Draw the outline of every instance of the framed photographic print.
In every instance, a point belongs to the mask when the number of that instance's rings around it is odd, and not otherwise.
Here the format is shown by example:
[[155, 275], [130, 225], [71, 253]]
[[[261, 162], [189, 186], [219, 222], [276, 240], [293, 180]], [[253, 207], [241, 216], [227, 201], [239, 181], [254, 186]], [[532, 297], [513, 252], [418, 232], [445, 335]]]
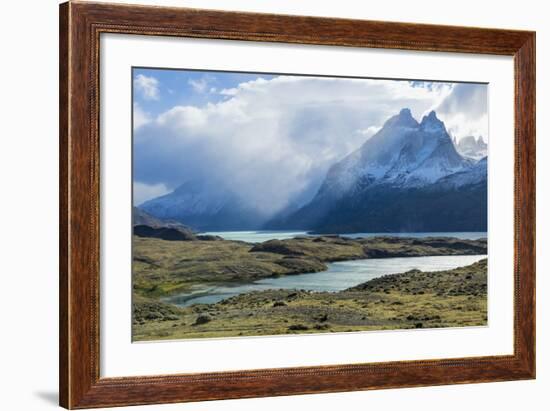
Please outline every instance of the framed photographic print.
[[70, 2], [60, 5], [60, 405], [70, 409], [525, 379], [535, 378], [535, 36], [533, 32], [139, 6]]

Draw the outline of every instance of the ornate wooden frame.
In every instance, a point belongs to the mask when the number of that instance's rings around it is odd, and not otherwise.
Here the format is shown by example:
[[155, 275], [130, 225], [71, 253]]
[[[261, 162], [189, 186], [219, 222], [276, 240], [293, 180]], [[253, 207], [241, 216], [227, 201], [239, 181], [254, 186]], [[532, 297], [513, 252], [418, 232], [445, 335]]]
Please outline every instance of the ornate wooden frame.
[[[69, 408], [82, 408], [329, 392], [526, 379], [535, 378], [535, 32], [276, 15], [212, 11], [192, 9], [74, 2], [60, 5], [60, 405]], [[171, 375], [148, 377], [100, 378], [99, 367], [99, 140], [99, 59], [100, 33], [112, 33], [278, 42], [446, 52], [482, 53], [513, 56], [515, 64], [515, 280], [514, 355], [504, 356], [345, 365]]]

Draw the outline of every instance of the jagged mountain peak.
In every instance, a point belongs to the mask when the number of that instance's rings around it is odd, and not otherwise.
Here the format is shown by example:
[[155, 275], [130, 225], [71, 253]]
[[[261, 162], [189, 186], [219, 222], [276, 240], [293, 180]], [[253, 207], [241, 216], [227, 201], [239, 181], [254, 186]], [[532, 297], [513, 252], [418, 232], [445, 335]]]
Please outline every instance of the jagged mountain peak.
[[482, 136], [475, 137], [470, 135], [462, 138], [455, 144], [456, 148], [460, 154], [466, 157], [474, 159], [481, 159], [487, 155], [487, 145], [484, 141]]
[[338, 189], [339, 192], [347, 190], [355, 184], [359, 184], [362, 188], [366, 185], [385, 183], [413, 185], [420, 185], [431, 183], [444, 176], [470, 166], [469, 162], [460, 156], [456, 150], [443, 122], [439, 119], [434, 111], [425, 116], [420, 124], [413, 118], [410, 110], [405, 108], [386, 122], [380, 131], [364, 143], [361, 148], [334, 165], [329, 172], [326, 180], [330, 187], [321, 187], [322, 191]]
[[482, 136], [478, 136], [477, 139], [474, 135], [470, 135], [462, 138], [458, 143], [458, 144], [486, 146]]
[[410, 108], [403, 108], [398, 114], [391, 117], [384, 123], [383, 128], [388, 127], [405, 127], [414, 128], [418, 127], [418, 122], [413, 118]]
[[422, 122], [429, 121], [440, 121], [437, 116], [436, 112], [433, 110], [431, 110], [428, 114], [423, 117]]
[[435, 111], [431, 111], [429, 114], [424, 116], [420, 124], [420, 128], [424, 131], [432, 133], [440, 133], [444, 132], [446, 135], [446, 129], [444, 124], [436, 115]]

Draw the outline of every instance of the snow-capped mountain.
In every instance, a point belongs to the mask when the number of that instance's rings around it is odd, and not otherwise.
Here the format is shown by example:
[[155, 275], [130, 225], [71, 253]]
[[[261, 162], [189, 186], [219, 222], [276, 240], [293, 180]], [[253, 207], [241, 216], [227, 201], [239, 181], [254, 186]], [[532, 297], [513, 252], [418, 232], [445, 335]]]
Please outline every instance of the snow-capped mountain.
[[409, 109], [403, 109], [399, 114], [387, 120], [382, 129], [358, 149], [330, 168], [325, 181], [321, 187], [320, 193], [329, 192], [333, 195], [352, 189], [354, 185], [362, 190], [366, 185], [377, 184], [388, 184], [412, 187], [435, 182], [440, 178], [455, 172], [462, 171], [470, 167], [472, 163], [458, 154], [443, 124], [433, 111], [419, 123], [413, 118]]
[[487, 156], [487, 144], [483, 140], [480, 135], [477, 139], [473, 136], [467, 136], [457, 141], [455, 145], [458, 152], [462, 155], [466, 157], [475, 159], [479, 160]]
[[487, 166], [486, 159], [478, 162], [461, 156], [457, 151], [444, 125], [433, 111], [424, 117], [420, 123], [413, 118], [409, 109], [403, 109], [399, 114], [388, 119], [382, 129], [359, 148], [331, 167], [318, 192], [310, 202], [292, 215], [282, 219], [274, 219], [268, 224], [268, 228], [302, 228], [326, 232], [393, 231], [482, 231], [486, 229], [486, 182]]
[[176, 220], [199, 231], [245, 229], [251, 229], [258, 228], [264, 220], [253, 210], [228, 190], [219, 185], [195, 181], [187, 181], [171, 193], [152, 199], [142, 204], [138, 207], [155, 217], [167, 220]]

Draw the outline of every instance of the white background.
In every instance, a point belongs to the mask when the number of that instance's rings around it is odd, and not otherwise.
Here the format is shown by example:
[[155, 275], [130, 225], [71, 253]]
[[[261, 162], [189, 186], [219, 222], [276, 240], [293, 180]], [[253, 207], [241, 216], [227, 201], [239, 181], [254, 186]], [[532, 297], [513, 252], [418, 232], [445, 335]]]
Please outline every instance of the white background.
[[[57, 1], [49, 0], [4, 3], [1, 17], [2, 63], [0, 67], [1, 141], [0, 160], [2, 229], [2, 296], [0, 300], [3, 326], [0, 356], [2, 387], [1, 408], [12, 410], [32, 410], [55, 409], [57, 400], [57, 269], [57, 169], [57, 115]], [[417, 22], [527, 29], [537, 30], [538, 178], [538, 223], [537, 250], [538, 254], [537, 313], [538, 379], [532, 381], [333, 394], [144, 407], [144, 409], [173, 410], [264, 410], [308, 408], [325, 409], [398, 409], [406, 407], [410, 410], [519, 409], [546, 409], [550, 379], [549, 349], [550, 345], [549, 256], [543, 252], [549, 248], [549, 222], [550, 192], [543, 178], [550, 174], [550, 163], [544, 159], [550, 152], [550, 128], [543, 115], [550, 111], [550, 84], [547, 75], [550, 71], [550, 30], [545, 2], [533, 0], [488, 2], [466, 0], [446, 7], [439, 1], [410, 1], [360, 2], [352, 0], [327, 1], [237, 0], [170, 1], [165, 3], [211, 8]]]
[[[514, 160], [513, 99], [513, 61], [510, 57], [473, 55], [450, 53], [429, 53], [349, 48], [336, 50], [328, 47], [204, 40], [200, 39], [174, 39], [108, 34], [101, 38], [101, 131], [101, 260], [101, 316], [100, 320], [101, 348], [101, 377], [111, 377], [217, 371], [404, 360], [466, 357], [513, 354], [513, 185], [501, 183], [513, 181]], [[286, 72], [400, 78], [454, 79], [489, 83], [489, 116], [490, 122], [489, 151], [489, 271], [488, 296], [489, 326], [391, 332], [356, 333], [176, 341], [157, 343], [131, 343], [131, 184], [131, 89], [130, 74], [132, 66], [182, 67], [207, 69]]]

